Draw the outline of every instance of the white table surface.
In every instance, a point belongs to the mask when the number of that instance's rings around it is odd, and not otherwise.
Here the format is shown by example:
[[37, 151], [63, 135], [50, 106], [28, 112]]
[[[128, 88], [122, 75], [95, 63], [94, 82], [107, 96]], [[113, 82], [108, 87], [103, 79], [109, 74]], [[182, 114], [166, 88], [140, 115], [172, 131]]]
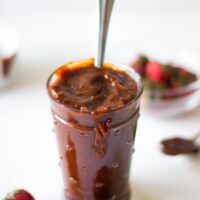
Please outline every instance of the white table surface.
[[[59, 200], [61, 196], [62, 182], [60, 170], [58, 166], [58, 156], [56, 142], [52, 129], [53, 125], [50, 112], [48, 99], [45, 89], [45, 85], [47, 78], [52, 71], [67, 61], [93, 57], [95, 46], [95, 15], [57, 15], [55, 16], [41, 16], [1, 17], [0, 22], [9, 23], [15, 26], [21, 38], [21, 47], [17, 64], [18, 76], [13, 86], [4, 91], [0, 92], [0, 200], [9, 191], [19, 187], [23, 187], [31, 191], [35, 196], [37, 200]], [[136, 140], [136, 150], [132, 167], [131, 184], [133, 195], [132, 200], [200, 200], [200, 157], [168, 157], [159, 152], [159, 143], [162, 139], [176, 134], [188, 137], [200, 129], [200, 107], [191, 113], [171, 119], [159, 119], [147, 113], [142, 108]], [[180, 54], [198, 62], [198, 55], [200, 59], [200, 15], [126, 15], [120, 16], [114, 15], [110, 34], [107, 55], [108, 59], [129, 63], [134, 55], [138, 52], [144, 51], [163, 60], [175, 58]]]

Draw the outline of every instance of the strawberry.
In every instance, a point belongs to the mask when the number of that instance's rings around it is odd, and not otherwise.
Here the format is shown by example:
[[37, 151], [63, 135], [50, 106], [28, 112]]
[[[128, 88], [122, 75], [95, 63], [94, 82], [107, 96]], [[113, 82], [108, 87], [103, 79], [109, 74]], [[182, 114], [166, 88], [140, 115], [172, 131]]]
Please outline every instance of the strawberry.
[[147, 64], [149, 60], [146, 56], [142, 55], [140, 55], [135, 62], [131, 64], [132, 68], [134, 68], [136, 72], [138, 72], [143, 78], [145, 75], [145, 69]]
[[147, 65], [146, 69], [146, 73], [147, 77], [151, 80], [160, 83], [158, 82], [163, 82], [164, 78], [162, 66], [160, 63], [156, 62], [149, 62]]
[[[143, 55], [140, 55], [131, 66], [135, 69], [135, 71], [139, 73], [143, 79], [144, 81], [144, 87], [147, 89], [155, 90], [159, 90], [176, 89], [184, 87], [190, 84], [195, 82], [198, 78], [197, 75], [190, 71], [182, 67], [174, 65], [173, 63], [162, 63], [154, 61]], [[166, 96], [166, 98], [172, 98], [167, 96]], [[187, 95], [189, 94], [183, 94], [185, 95], [183, 96]], [[173, 97], [174, 99], [174, 94]]]
[[17, 190], [7, 195], [5, 199], [3, 200], [35, 200], [35, 199], [30, 193], [25, 190], [21, 189]]
[[173, 88], [178, 88], [183, 87], [190, 84], [191, 83], [195, 82], [197, 80], [197, 76], [193, 73], [189, 71], [188, 70], [181, 67], [175, 67], [173, 68], [175, 73], [174, 72], [174, 76], [171, 79], [171, 84]]

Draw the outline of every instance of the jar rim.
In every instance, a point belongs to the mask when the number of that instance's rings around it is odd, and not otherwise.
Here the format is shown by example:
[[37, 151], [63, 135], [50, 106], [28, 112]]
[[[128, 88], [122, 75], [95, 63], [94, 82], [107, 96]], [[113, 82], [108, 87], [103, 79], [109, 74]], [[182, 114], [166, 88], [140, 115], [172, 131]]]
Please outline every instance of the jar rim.
[[[119, 63], [115, 64], [115, 62], [107, 61], [104, 63], [107, 64], [113, 67], [113, 69], [116, 69], [124, 71], [134, 79], [137, 84], [138, 90], [137, 95], [130, 101], [126, 104], [121, 107], [112, 110], [109, 112], [114, 112], [122, 109], [128, 106], [139, 99], [142, 94], [144, 88], [143, 87], [143, 83], [141, 78], [139, 74], [132, 68], [127, 65], [126, 65]], [[82, 112], [81, 111], [77, 109], [61, 103], [58, 103], [52, 96], [49, 90], [49, 86], [54, 74], [60, 69], [64, 67], [66, 67], [70, 65], [75, 67], [75, 65], [87, 62], [94, 62], [94, 61], [93, 57], [92, 59], [88, 59], [82, 60], [77, 61], [69, 62], [53, 71], [49, 77], [46, 85], [49, 98], [56, 104], [64, 108], [66, 108], [74, 112], [79, 113], [81, 112], [82, 114], [93, 114], [90, 112]], [[102, 114], [106, 112], [100, 112], [97, 114]]]

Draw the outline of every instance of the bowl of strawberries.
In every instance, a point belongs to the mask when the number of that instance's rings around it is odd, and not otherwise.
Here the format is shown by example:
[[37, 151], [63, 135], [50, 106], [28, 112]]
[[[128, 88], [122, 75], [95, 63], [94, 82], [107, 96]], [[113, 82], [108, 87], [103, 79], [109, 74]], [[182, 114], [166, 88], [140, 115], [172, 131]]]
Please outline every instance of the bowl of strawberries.
[[156, 114], [164, 116], [169, 116], [181, 114], [192, 110], [197, 107], [200, 103], [200, 79], [198, 73], [188, 69], [189, 68], [185, 67], [171, 63], [162, 63], [151, 59], [144, 55], [140, 55], [131, 65], [135, 70], [135, 71], [139, 73], [143, 80], [144, 84], [144, 92], [143, 101], [146, 109]]

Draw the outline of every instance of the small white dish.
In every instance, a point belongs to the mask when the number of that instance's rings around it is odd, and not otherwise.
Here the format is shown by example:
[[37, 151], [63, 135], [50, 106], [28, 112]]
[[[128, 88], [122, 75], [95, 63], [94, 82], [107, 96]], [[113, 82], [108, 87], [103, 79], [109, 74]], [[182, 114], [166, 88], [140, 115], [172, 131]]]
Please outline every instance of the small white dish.
[[15, 62], [16, 58], [19, 48], [19, 39], [17, 35], [17, 33], [15, 29], [9, 26], [5, 25], [0, 25], [0, 89], [5, 87], [11, 83], [15, 76], [15, 72], [16, 70], [14, 64], [15, 66]]

